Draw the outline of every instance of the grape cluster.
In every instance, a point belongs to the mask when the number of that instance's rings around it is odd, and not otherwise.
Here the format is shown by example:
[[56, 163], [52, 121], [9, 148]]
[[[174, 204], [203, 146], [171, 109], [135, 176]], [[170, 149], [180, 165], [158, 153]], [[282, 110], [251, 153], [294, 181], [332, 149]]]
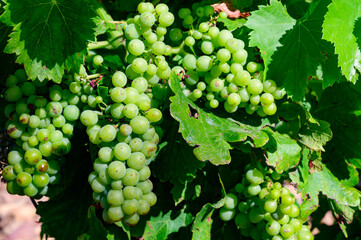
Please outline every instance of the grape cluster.
[[54, 184], [58, 182], [60, 177], [59, 170], [64, 160], [62, 156], [69, 153], [71, 146], [70, 139], [73, 133], [74, 122], [79, 116], [79, 110], [74, 101], [73, 97], [69, 91], [64, 91], [60, 85], [53, 84], [50, 86], [46, 80], [42, 82], [38, 81], [26, 81], [27, 77], [23, 69], [19, 69], [12, 75], [7, 78], [5, 84], [7, 88], [4, 95], [5, 99], [8, 103], [5, 108], [5, 116], [9, 119], [6, 125], [8, 135], [15, 140], [16, 146], [7, 156], [8, 165], [3, 169], [2, 174], [3, 178], [7, 181], [7, 189], [9, 193], [14, 194], [26, 195], [32, 197], [39, 197], [48, 193], [48, 184]]
[[[244, 49], [245, 43], [241, 40], [234, 37], [231, 31], [225, 29], [221, 30], [217, 25], [217, 17], [212, 17], [213, 12], [210, 6], [197, 6], [193, 12], [187, 8], [183, 8], [179, 10], [178, 15], [183, 20], [182, 24], [184, 28], [190, 29], [184, 36], [184, 43], [187, 47], [184, 48], [182, 63], [183, 68], [179, 67], [175, 70], [180, 79], [184, 79], [183, 90], [184, 94], [194, 101], [202, 98], [206, 101], [206, 105], [210, 108], [216, 108], [223, 102], [224, 109], [230, 113], [234, 113], [240, 108], [245, 108], [248, 114], [252, 114], [255, 112], [262, 117], [275, 114], [278, 109], [274, 101], [283, 97], [284, 93], [276, 84], [273, 80], [267, 80], [263, 82], [263, 68], [261, 64], [251, 61], [247, 62], [248, 52]], [[176, 37], [170, 34], [170, 38], [175, 41], [182, 37], [181, 33]], [[218, 18], [226, 18], [227, 14], [221, 11]], [[192, 25], [197, 21], [196, 26]], [[176, 31], [181, 32], [181, 28]]]
[[[235, 224], [240, 230], [242, 235], [257, 240], [264, 239], [277, 240], [288, 239], [309, 240], [314, 238], [309, 229], [299, 218], [300, 209], [297, 205], [295, 197], [291, 195], [289, 190], [282, 186], [281, 182], [265, 181], [263, 173], [255, 168], [247, 171], [245, 175], [247, 182], [247, 186], [242, 183], [238, 183], [234, 188], [234, 193], [227, 193], [224, 204], [219, 212], [221, 220], [228, 221], [234, 219]], [[279, 180], [279, 175], [273, 171], [273, 177]]]

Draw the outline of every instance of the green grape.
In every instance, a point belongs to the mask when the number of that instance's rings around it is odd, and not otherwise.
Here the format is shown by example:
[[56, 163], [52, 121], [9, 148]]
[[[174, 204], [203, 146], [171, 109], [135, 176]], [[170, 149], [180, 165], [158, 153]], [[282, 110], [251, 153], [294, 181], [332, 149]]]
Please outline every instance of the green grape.
[[245, 229], [249, 228], [251, 225], [251, 223], [248, 218], [248, 214], [246, 213], [238, 213], [235, 217], [235, 223], [238, 228]]
[[184, 58], [182, 64], [185, 69], [189, 70], [193, 70], [195, 69], [197, 65], [196, 64], [197, 60], [195, 56], [191, 54], [187, 54]]
[[123, 178], [124, 177], [126, 172], [126, 168], [124, 163], [120, 161], [114, 161], [110, 163], [108, 169], [108, 173], [111, 178], [115, 180], [119, 180]]
[[143, 146], [141, 150], [141, 151], [147, 158], [152, 157], [155, 153], [157, 149], [157, 145], [149, 141], [145, 141], [143, 142]]
[[251, 196], [255, 196], [259, 194], [261, 190], [261, 187], [260, 186], [255, 184], [252, 184], [248, 186], [247, 191]]
[[[116, 222], [124, 218], [124, 214], [122, 210], [121, 206], [110, 206], [108, 210], [107, 211], [107, 216], [111, 222]], [[106, 210], [103, 211], [106, 212]]]
[[124, 201], [122, 190], [117, 190], [111, 189], [113, 190], [109, 190], [109, 192], [107, 194], [107, 201], [110, 205], [115, 206], [120, 206]]
[[143, 168], [138, 171], [139, 175], [139, 179], [140, 181], [144, 181], [150, 177], [151, 173], [150, 168], [148, 166], [144, 166]]
[[157, 199], [156, 195], [152, 192], [148, 193], [142, 196], [142, 199], [146, 200], [150, 205], [151, 206], [155, 205], [157, 201]]
[[128, 215], [124, 217], [123, 222], [129, 226], [133, 226], [136, 225], [139, 221], [139, 215], [136, 213], [132, 215]]
[[126, 186], [123, 190], [123, 195], [126, 200], [128, 200], [135, 199], [137, 195], [137, 188], [133, 186]]
[[270, 200], [265, 201], [264, 206], [264, 210], [269, 213], [272, 213], [276, 211], [278, 206], [277, 203], [277, 201], [272, 199], [268, 199]]
[[161, 25], [165, 27], [167, 27], [173, 24], [174, 20], [174, 15], [172, 13], [168, 12], [164, 12], [161, 14], [160, 15], [158, 20], [160, 24]]
[[125, 29], [125, 34], [126, 38], [130, 40], [139, 38], [141, 36], [141, 32], [139, 26], [133, 23], [129, 24], [128, 24]]
[[[243, 70], [243, 68], [242, 64], [238, 63], [232, 63], [230, 69], [232, 74], [236, 75], [238, 73]], [[232, 79], [233, 81], [233, 78]]]
[[139, 152], [134, 152], [136, 153], [131, 153], [130, 157], [127, 160], [127, 165], [132, 168], [139, 171], [140, 170], [145, 166], [146, 159], [143, 153]]
[[190, 47], [194, 45], [195, 43], [195, 39], [191, 36], [187, 36], [184, 41], [185, 45], [189, 46]]
[[225, 221], [229, 221], [232, 220], [235, 216], [235, 210], [233, 209], [227, 209], [223, 207], [222, 207], [219, 212], [219, 217], [220, 215], [221, 220]]
[[128, 144], [126, 143], [122, 143], [122, 142], [115, 145], [114, 150], [114, 155], [117, 159], [122, 161], [127, 160], [130, 156], [131, 154], [131, 150]]
[[246, 179], [252, 184], [257, 185], [263, 182], [264, 178], [263, 174], [261, 173], [263, 172], [261, 172], [255, 168], [254, 169], [248, 170], [246, 174]]
[[234, 38], [230, 38], [232, 39], [228, 39], [225, 46], [227, 50], [228, 49], [231, 53], [234, 53], [238, 51], [239, 49], [243, 49], [245, 44], [244, 43], [242, 40]]
[[146, 91], [148, 87], [148, 83], [146, 79], [143, 77], [139, 77], [135, 79], [134, 79], [131, 84], [131, 87], [135, 88], [140, 94], [145, 92]]
[[293, 226], [295, 234], [296, 233], [298, 232], [301, 231], [302, 227], [302, 223], [301, 220], [294, 218], [290, 220], [289, 224]]
[[236, 195], [232, 193], [228, 193], [225, 197], [225, 201], [223, 207], [227, 209], [235, 209], [237, 205], [238, 201], [238, 199]]
[[41, 173], [47, 173], [49, 168], [49, 165], [47, 161], [46, 160], [42, 160], [38, 162], [35, 167], [36, 172]]
[[96, 66], [100, 66], [103, 62], [104, 60], [102, 56], [101, 55], [97, 55], [93, 57], [93, 64]]
[[258, 105], [260, 101], [260, 99], [261, 99], [259, 95], [254, 95], [250, 96], [249, 100], [251, 104], [256, 105]]
[[228, 14], [225, 12], [223, 11], [219, 13], [219, 17], [222, 19], [224, 19], [228, 18]]
[[156, 55], [163, 55], [165, 51], [165, 47], [166, 49], [164, 42], [160, 41], [156, 41], [155, 44], [154, 42], [151, 48], [152, 53]]
[[287, 238], [291, 237], [294, 233], [294, 229], [292, 225], [288, 224], [284, 224], [281, 228], [280, 231], [281, 235], [285, 238]]
[[233, 33], [228, 30], [224, 29], [220, 31], [217, 37], [217, 41], [220, 46], [225, 46], [227, 41], [228, 41], [228, 40], [233, 38]]
[[207, 71], [211, 70], [213, 64], [213, 60], [208, 56], [202, 55], [204, 56], [199, 57], [196, 62], [197, 70], [201, 72], [209, 72]]
[[227, 98], [227, 103], [231, 106], [238, 106], [241, 102], [241, 97], [236, 93], [231, 93]]
[[[249, 85], [255, 80], [251, 80], [251, 76], [248, 71], [244, 70], [240, 70], [235, 76], [233, 80], [236, 84], [243, 87], [247, 86], [247, 92], [251, 93], [252, 94], [257, 95], [260, 94], [255, 91], [251, 91]], [[252, 87], [254, 85], [253, 83]], [[253, 90], [253, 88], [251, 89]], [[262, 89], [261, 90], [262, 92]]]
[[274, 236], [278, 235], [280, 231], [281, 227], [281, 225], [276, 221], [269, 221], [266, 226], [266, 231], [269, 235]]
[[251, 208], [251, 210], [249, 212], [249, 219], [251, 223], [257, 223], [261, 222], [264, 218], [264, 214], [262, 213], [261, 212], [259, 209], [255, 208]]
[[265, 105], [262, 107], [265, 114], [269, 115], [273, 115], [275, 114], [277, 110], [277, 106], [273, 103], [269, 104], [271, 105]]
[[150, 208], [150, 204], [145, 200], [144, 199], [140, 199], [138, 202], [138, 209], [137, 213], [140, 215], [145, 215], [149, 212]]
[[83, 125], [87, 126], [91, 126], [95, 125], [98, 121], [98, 117], [97, 113], [91, 110], [86, 110], [82, 112], [80, 116], [80, 119], [83, 124]]
[[177, 28], [174, 28], [170, 30], [169, 35], [169, 36], [171, 40], [172, 41], [176, 42], [181, 40], [182, 38], [182, 33], [181, 29]]
[[36, 92], [36, 88], [33, 83], [29, 82], [25, 82], [21, 87], [22, 93], [26, 96], [31, 96], [35, 94]]
[[35, 174], [33, 177], [33, 181], [32, 181], [35, 187], [40, 188], [42, 188], [48, 185], [49, 181], [49, 175], [47, 174]]
[[291, 206], [291, 210], [289, 214], [288, 214], [289, 216], [294, 218], [299, 216], [299, 209], [297, 205], [293, 204]]
[[149, 120], [146, 118], [142, 116], [137, 116], [130, 121], [130, 125], [132, 128], [134, 133], [139, 134], [143, 134], [149, 129], [150, 125]]
[[125, 187], [126, 186], [135, 186], [139, 181], [139, 175], [138, 171], [135, 170], [131, 168], [127, 168], [124, 177], [123, 176], [122, 181]]
[[272, 94], [268, 93], [263, 93], [261, 96], [260, 100], [263, 106], [264, 105], [269, 105], [273, 103], [274, 102], [274, 98]]
[[103, 147], [101, 148], [100, 148], [98, 152], [98, 156], [101, 161], [106, 163], [111, 161], [113, 159], [114, 155], [112, 148], [108, 147]]
[[30, 197], [34, 197], [37, 193], [38, 195], [38, 188], [31, 183], [23, 189], [24, 194]]
[[131, 65], [132, 69], [135, 73], [142, 74], [147, 70], [148, 65], [147, 61], [143, 58], [137, 58], [133, 60]]
[[133, 103], [130, 103], [126, 105], [125, 106], [123, 110], [123, 112], [124, 116], [130, 119], [132, 119], [139, 115], [139, 109], [137, 105]]
[[225, 63], [225, 62], [229, 61], [229, 60], [231, 57], [231, 53], [229, 52], [230, 51], [224, 48], [220, 48], [222, 49], [218, 50], [217, 54], [217, 58], [221, 63]]
[[5, 91], [4, 96], [5, 100], [9, 102], [16, 102], [20, 100], [22, 96], [22, 92], [20, 88], [18, 86], [14, 86], [9, 88]]
[[232, 59], [234, 62], [241, 63], [241, 64], [245, 62], [248, 56], [248, 54], [246, 50], [242, 49], [241, 49], [236, 52], [232, 54]]
[[151, 122], [157, 122], [161, 120], [162, 118], [162, 113], [159, 109], [153, 108], [150, 109], [146, 112], [145, 117]]
[[25, 152], [24, 158], [27, 164], [28, 163], [30, 165], [35, 165], [42, 159], [42, 155], [41, 153], [38, 149], [34, 148], [32, 148]]
[[16, 179], [16, 183], [21, 187], [25, 187], [29, 185], [30, 183], [31, 185], [32, 178], [30, 174], [25, 172], [21, 172], [17, 174]]
[[112, 79], [112, 84], [116, 87], [123, 87], [125, 86], [127, 82], [127, 78], [125, 74], [124, 73], [120, 71], [117, 71], [113, 74]]
[[201, 49], [204, 54], [209, 55], [213, 53], [214, 49], [213, 43], [210, 41], [203, 41], [201, 45]]
[[135, 88], [131, 87], [127, 87], [126, 89], [125, 87], [126, 97], [124, 101], [125, 105], [126, 104], [132, 103], [137, 104], [139, 95], [139, 93]]
[[14, 167], [11, 165], [9, 165], [5, 167], [2, 171], [2, 175], [5, 180], [8, 181], [14, 180], [16, 177], [15, 173], [14, 172]]

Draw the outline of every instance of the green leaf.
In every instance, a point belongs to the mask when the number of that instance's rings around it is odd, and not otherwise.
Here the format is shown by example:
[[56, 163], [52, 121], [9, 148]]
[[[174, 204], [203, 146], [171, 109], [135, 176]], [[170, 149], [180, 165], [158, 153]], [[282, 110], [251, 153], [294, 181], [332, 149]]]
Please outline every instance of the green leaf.
[[335, 161], [337, 164], [345, 160], [357, 159], [361, 160], [361, 141], [355, 141], [355, 139], [361, 139], [361, 116], [357, 113], [361, 108], [361, 93], [354, 88], [345, 83], [346, 84], [338, 84], [325, 90], [320, 99], [318, 108], [315, 113], [319, 119], [327, 120], [331, 125], [333, 136], [332, 140], [325, 146], [325, 156], [323, 157], [331, 161]]
[[199, 160], [204, 161], [208, 160], [213, 164], [228, 164], [231, 160], [229, 150], [232, 148], [228, 142], [236, 142], [245, 141], [249, 137], [253, 140], [255, 147], [260, 147], [266, 144], [268, 140], [267, 134], [258, 128], [237, 122], [231, 119], [220, 118], [211, 113], [208, 113], [198, 107], [184, 95], [180, 86], [178, 78], [174, 75], [172, 75], [170, 81], [170, 87], [176, 95], [170, 98], [171, 102], [170, 108], [171, 114], [180, 124], [179, 130], [182, 134], [184, 138], [190, 146], [197, 146], [194, 150], [194, 154]]
[[16, 53], [18, 57], [17, 61], [24, 64], [30, 79], [37, 79], [42, 80], [46, 78], [54, 80], [56, 82], [60, 82], [65, 69], [76, 68], [84, 55], [88, 41], [95, 40], [95, 25], [92, 19], [97, 15], [94, 12], [87, 1], [79, 0], [70, 1], [60, 0], [55, 1], [47, 0], [41, 0], [36, 2], [28, 0], [7, 0], [4, 14], [2, 15], [1, 20], [14, 27], [13, 32], [10, 36], [11, 38], [5, 50], [8, 53]]
[[247, 27], [253, 30], [250, 34], [250, 39], [249, 46], [256, 46], [260, 49], [261, 55], [264, 61], [265, 65], [265, 72], [267, 72], [268, 67], [272, 60], [272, 56], [276, 49], [281, 46], [280, 39], [285, 33], [288, 30], [292, 28], [295, 24], [296, 20], [289, 16], [286, 9], [280, 1], [271, 0], [270, 5], [266, 6], [260, 6], [258, 10], [252, 12], [246, 24]]
[[189, 213], [185, 213], [183, 209], [176, 218], [172, 216], [171, 217], [172, 211], [170, 211], [163, 215], [162, 211], [158, 216], [154, 217], [153, 216], [147, 221], [143, 236], [144, 240], [164, 240], [168, 238], [171, 233], [177, 232], [181, 227], [185, 227], [193, 221], [193, 216]]
[[330, 124], [328, 122], [320, 120], [319, 123], [308, 123], [310, 124], [304, 127], [303, 127], [299, 133], [300, 138], [300, 142], [307, 146], [308, 147], [316, 151], [324, 150], [323, 146], [329, 141], [332, 139], [332, 132], [330, 128]]
[[219, 18], [216, 20], [219, 22], [223, 22], [224, 26], [230, 31], [233, 31], [245, 25], [246, 21], [245, 19], [241, 18], [233, 20], [228, 18], [225, 19]]
[[198, 169], [203, 167], [206, 163], [201, 162], [195, 157], [193, 153], [193, 149], [187, 144], [185, 142], [177, 131], [178, 124], [175, 121], [175, 125], [174, 122], [171, 127], [166, 130], [167, 133], [164, 137], [163, 141], [167, 142], [167, 145], [159, 152], [157, 156], [157, 160], [152, 164], [153, 174], [157, 177], [162, 181], [169, 181], [172, 183], [179, 182], [183, 183], [187, 180], [190, 180], [196, 177], [196, 173]]
[[108, 232], [107, 231], [103, 226], [102, 222], [97, 218], [96, 213], [94, 206], [90, 206], [88, 214], [89, 214], [89, 230], [88, 232], [89, 240], [107, 240], [107, 236]]
[[356, 20], [361, 17], [361, 6], [358, 1], [333, 0], [328, 8], [329, 10], [324, 18], [323, 29], [323, 36], [322, 38], [333, 43], [335, 47], [335, 51], [338, 56], [338, 66], [340, 66], [343, 74], [348, 81], [355, 83], [357, 80], [359, 75], [356, 70], [361, 71], [361, 53], [356, 41], [356, 37], [352, 34], [354, 29], [354, 25]]
[[210, 240], [211, 238], [211, 229], [213, 221], [212, 216], [214, 209], [214, 208], [211, 203], [206, 203], [208, 204], [204, 205], [199, 213], [197, 213], [196, 218], [193, 224], [192, 231], [193, 232], [192, 239], [195, 240]]
[[318, 196], [320, 192], [328, 197], [327, 198], [335, 200], [339, 204], [352, 207], [356, 207], [360, 205], [360, 201], [361, 193], [356, 189], [352, 187], [346, 186], [335, 177], [328, 169], [323, 163], [320, 163], [322, 167], [322, 171], [315, 172], [311, 173], [309, 171], [310, 169], [308, 163], [308, 151], [306, 151], [303, 156], [302, 165], [299, 166], [299, 170], [293, 173], [290, 173], [290, 176], [293, 182], [297, 184], [298, 190], [302, 192], [304, 202], [300, 205], [301, 215], [300, 213], [301, 219], [305, 219], [313, 212], [318, 208], [319, 200]]
[[296, 141], [292, 139], [286, 134], [281, 134], [277, 132], [274, 132], [268, 128], [266, 131], [270, 136], [270, 140], [268, 144], [263, 147], [267, 149], [267, 158], [266, 163], [271, 166], [275, 167], [276, 171], [280, 173], [289, 169], [296, 166], [300, 160], [300, 156], [301, 148]]

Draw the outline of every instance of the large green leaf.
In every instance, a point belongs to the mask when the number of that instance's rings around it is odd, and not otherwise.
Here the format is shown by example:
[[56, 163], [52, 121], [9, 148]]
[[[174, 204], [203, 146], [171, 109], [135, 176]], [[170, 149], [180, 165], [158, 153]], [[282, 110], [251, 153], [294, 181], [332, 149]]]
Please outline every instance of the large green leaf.
[[359, 1], [351, 0], [333, 0], [328, 8], [329, 10], [324, 18], [323, 29], [323, 39], [327, 40], [334, 44], [336, 54], [338, 54], [338, 66], [340, 66], [343, 74], [348, 81], [355, 83], [357, 80], [359, 75], [356, 70], [361, 71], [361, 53], [353, 33], [355, 21], [361, 16], [361, 5]]
[[192, 239], [195, 240], [210, 240], [211, 238], [211, 230], [213, 221], [212, 216], [214, 209], [214, 208], [211, 203], [207, 203], [207, 204], [203, 206], [201, 210], [196, 216], [196, 218], [193, 224], [192, 230], [193, 234]]
[[89, 236], [89, 240], [107, 240], [108, 231], [104, 228], [102, 223], [98, 218], [96, 215], [96, 210], [93, 205], [89, 209], [88, 215], [89, 221], [89, 230], [87, 234]]
[[310, 172], [309, 161], [308, 157], [309, 151], [305, 149], [303, 156], [302, 165], [300, 165], [298, 171], [290, 174], [291, 180], [297, 185], [298, 190], [302, 192], [304, 202], [300, 205], [301, 213], [301, 218], [305, 219], [313, 212], [318, 208], [319, 200], [318, 196], [320, 192], [325, 195], [330, 199], [337, 201], [337, 203], [346, 206], [352, 207], [356, 207], [360, 205], [360, 201], [361, 193], [357, 189], [345, 185], [336, 178], [327, 168], [325, 164], [320, 163], [322, 171], [316, 171]]
[[48, 78], [60, 82], [65, 69], [76, 68], [84, 55], [88, 41], [95, 40], [95, 24], [93, 20], [96, 15], [90, 6], [88, 1], [80, 0], [69, 1], [63, 0], [40, 0], [35, 2], [28, 0], [7, 0], [4, 14], [2, 15], [1, 20], [7, 24], [14, 27], [9, 43], [5, 50], [8, 53], [16, 53], [18, 56], [17, 62], [23, 63], [30, 79], [34, 79], [38, 78], [41, 80]]
[[180, 86], [178, 78], [173, 74], [170, 80], [170, 86], [176, 96], [171, 97], [171, 104], [170, 106], [171, 114], [180, 124], [179, 130], [182, 134], [184, 138], [190, 146], [196, 146], [194, 153], [199, 160], [204, 161], [208, 160], [214, 164], [228, 164], [231, 160], [229, 150], [232, 148], [228, 142], [238, 142], [245, 141], [249, 137], [253, 140], [255, 147], [260, 147], [266, 144], [268, 140], [267, 134], [258, 128], [237, 122], [231, 119], [227, 119], [219, 117], [211, 113], [207, 113], [190, 100], [184, 95]]
[[356, 20], [355, 25], [353, 32], [356, 39], [357, 40], [358, 48], [361, 49], [361, 17], [360, 17]]
[[[331, 129], [333, 133], [333, 138], [325, 147], [325, 158], [338, 164], [338, 165], [346, 160], [361, 161], [361, 141], [356, 140], [361, 138], [361, 118], [360, 114], [361, 104], [361, 93], [356, 89], [346, 84], [338, 84], [331, 88], [326, 89], [322, 95], [320, 100], [318, 109], [315, 112], [318, 118], [328, 121], [331, 125]], [[355, 86], [359, 87], [360, 83]]]
[[330, 124], [327, 122], [321, 120], [319, 123], [310, 123], [302, 128], [300, 132], [299, 131], [300, 141], [302, 143], [311, 149], [315, 150], [316, 151], [324, 150], [323, 146], [329, 141], [331, 140], [332, 136], [332, 132], [330, 128]]
[[185, 213], [184, 211], [180, 211], [178, 216], [174, 217], [172, 215], [172, 211], [170, 211], [165, 214], [161, 212], [157, 217], [152, 217], [147, 221], [146, 226], [144, 230], [143, 239], [146, 240], [163, 240], [168, 239], [170, 234], [178, 231], [182, 227], [189, 225], [193, 220], [193, 216], [189, 213]]
[[274, 167], [276, 171], [280, 173], [289, 169], [296, 166], [300, 159], [301, 148], [296, 141], [292, 139], [286, 134], [281, 134], [277, 132], [274, 132], [268, 128], [267, 132], [270, 136], [270, 141], [265, 147], [267, 150], [267, 164]]
[[[313, 1], [305, 15], [295, 23], [295, 20], [291, 18], [285, 10], [281, 3], [275, 1], [269, 6], [260, 8], [253, 17], [256, 18], [246, 24], [253, 29], [251, 36], [251, 43], [260, 49], [265, 62], [265, 70], [269, 69], [266, 77], [274, 80], [285, 88], [289, 96], [296, 101], [302, 100], [307, 88], [309, 77], [315, 75], [318, 64], [322, 66], [324, 78], [323, 83], [324, 88], [335, 83], [342, 80], [337, 63], [337, 58], [334, 53], [332, 45], [326, 41], [321, 39], [322, 35], [322, 16], [327, 12], [327, 7], [331, 0], [317, 1]], [[280, 16], [284, 21], [284, 25], [275, 25], [265, 29], [262, 25], [258, 25], [256, 21], [261, 20], [269, 25], [273, 23], [280, 23], [278, 19]]]
[[260, 50], [263, 59], [265, 64], [265, 71], [266, 73], [269, 65], [272, 60], [272, 56], [276, 49], [281, 46], [280, 39], [285, 33], [288, 30], [292, 28], [295, 24], [296, 20], [289, 16], [286, 9], [280, 1], [271, 0], [270, 5], [266, 6], [260, 6], [258, 10], [252, 12], [246, 24], [247, 27], [253, 30], [250, 34], [250, 39], [249, 46], [257, 46]]

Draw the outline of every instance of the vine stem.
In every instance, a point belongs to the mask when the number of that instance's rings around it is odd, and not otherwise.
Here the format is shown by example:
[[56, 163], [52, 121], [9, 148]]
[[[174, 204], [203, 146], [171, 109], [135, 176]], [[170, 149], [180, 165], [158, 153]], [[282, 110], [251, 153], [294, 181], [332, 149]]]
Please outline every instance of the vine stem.
[[93, 43], [89, 43], [88, 46], [88, 50], [91, 50], [100, 49], [106, 48], [112, 45], [108, 42], [110, 41], [98, 41], [100, 42]]
[[36, 200], [30, 197], [30, 199], [34, 207], [37, 208], [38, 206], [37, 202], [35, 201]]

